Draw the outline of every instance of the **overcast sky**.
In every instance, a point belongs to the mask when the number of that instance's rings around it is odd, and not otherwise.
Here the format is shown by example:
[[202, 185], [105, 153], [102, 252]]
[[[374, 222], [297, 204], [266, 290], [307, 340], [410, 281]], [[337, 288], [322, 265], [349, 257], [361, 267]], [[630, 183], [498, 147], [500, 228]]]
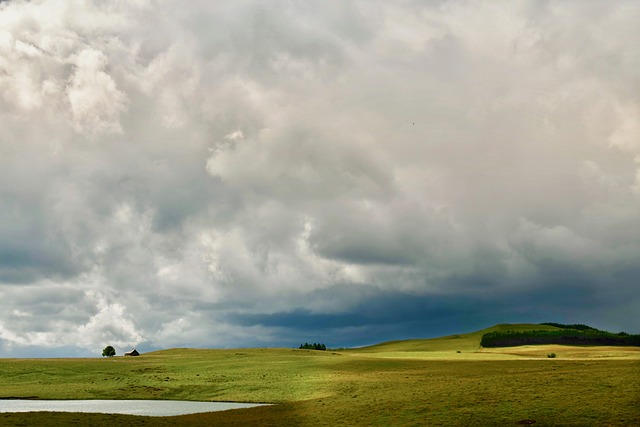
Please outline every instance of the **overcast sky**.
[[0, 4], [0, 356], [97, 355], [109, 344], [120, 353], [130, 348], [296, 346], [305, 341], [350, 346], [471, 331], [497, 323], [554, 321], [586, 324], [614, 331], [640, 332], [640, 5], [637, 1], [280, 1], [8, 0]]

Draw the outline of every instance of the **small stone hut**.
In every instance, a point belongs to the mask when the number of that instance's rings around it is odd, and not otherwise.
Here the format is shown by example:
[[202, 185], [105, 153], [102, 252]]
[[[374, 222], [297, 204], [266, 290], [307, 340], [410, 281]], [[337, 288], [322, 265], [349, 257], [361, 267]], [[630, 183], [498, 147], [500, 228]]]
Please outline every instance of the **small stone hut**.
[[124, 356], [139, 356], [139, 352], [135, 349], [130, 350], [132, 351], [126, 352], [125, 351]]

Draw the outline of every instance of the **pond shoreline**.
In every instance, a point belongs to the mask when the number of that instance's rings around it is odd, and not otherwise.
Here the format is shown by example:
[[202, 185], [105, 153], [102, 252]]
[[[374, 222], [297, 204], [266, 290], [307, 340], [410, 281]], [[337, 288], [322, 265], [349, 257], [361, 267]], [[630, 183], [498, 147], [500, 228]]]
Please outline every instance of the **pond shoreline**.
[[[0, 397], [0, 400], [39, 400], [40, 398], [36, 396], [19, 397], [17, 396], [8, 396], [4, 397]], [[48, 399], [46, 400], [50, 400], [52, 399]]]
[[55, 400], [23, 399], [9, 399], [5, 398], [0, 401], [0, 413], [35, 412], [62, 412], [85, 413], [121, 414], [147, 416], [171, 416], [242, 409], [270, 405], [261, 403], [223, 402], [190, 401], [176, 400], [102, 400], [98, 399], [78, 400]]

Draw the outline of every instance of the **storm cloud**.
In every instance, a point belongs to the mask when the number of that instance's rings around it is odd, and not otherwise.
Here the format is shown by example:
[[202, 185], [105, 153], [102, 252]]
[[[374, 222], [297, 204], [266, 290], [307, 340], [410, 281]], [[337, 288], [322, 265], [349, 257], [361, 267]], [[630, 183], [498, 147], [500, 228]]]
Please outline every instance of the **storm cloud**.
[[566, 321], [626, 332], [640, 332], [640, 50], [640, 6], [634, 1], [497, 2], [457, 1], [234, 2], [10, 0], [0, 6], [0, 355], [99, 354], [104, 345], [147, 349], [177, 346], [293, 346], [308, 340], [343, 346], [472, 330], [502, 322]]

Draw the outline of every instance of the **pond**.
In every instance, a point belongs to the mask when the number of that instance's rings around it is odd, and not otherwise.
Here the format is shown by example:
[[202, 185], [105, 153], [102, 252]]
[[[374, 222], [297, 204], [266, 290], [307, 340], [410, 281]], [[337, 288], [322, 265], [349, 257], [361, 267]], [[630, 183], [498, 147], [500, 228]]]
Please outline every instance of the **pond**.
[[147, 416], [169, 416], [247, 408], [264, 405], [262, 404], [219, 402], [181, 401], [161, 400], [32, 400], [9, 399], [0, 401], [0, 413], [5, 412], [78, 412], [124, 414]]

